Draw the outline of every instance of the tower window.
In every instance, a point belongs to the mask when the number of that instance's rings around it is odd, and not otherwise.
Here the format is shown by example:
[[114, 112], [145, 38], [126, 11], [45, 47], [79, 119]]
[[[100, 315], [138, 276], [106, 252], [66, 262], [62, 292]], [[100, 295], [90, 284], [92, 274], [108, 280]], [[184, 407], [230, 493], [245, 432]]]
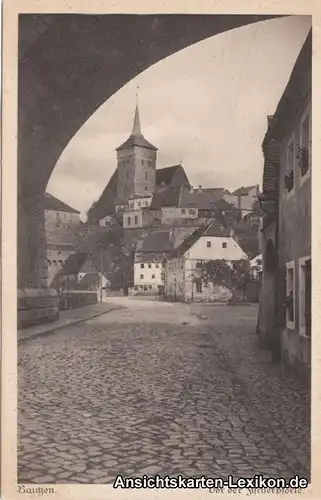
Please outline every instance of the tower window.
[[148, 188], [146, 187], [148, 186], [145, 186], [145, 190], [146, 192]]
[[139, 224], [138, 223], [138, 216], [136, 216], [134, 217], [135, 225]]
[[127, 219], [127, 225], [129, 226], [131, 223], [131, 219], [129, 216]]

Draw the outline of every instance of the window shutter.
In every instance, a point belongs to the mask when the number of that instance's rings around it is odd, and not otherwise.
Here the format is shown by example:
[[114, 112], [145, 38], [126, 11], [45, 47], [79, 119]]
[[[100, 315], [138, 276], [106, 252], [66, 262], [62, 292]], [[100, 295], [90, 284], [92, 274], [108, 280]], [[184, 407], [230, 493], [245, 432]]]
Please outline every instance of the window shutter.
[[278, 298], [277, 309], [278, 323], [281, 327], [286, 325], [286, 313], [285, 300], [287, 295], [286, 286], [286, 267], [281, 267], [283, 268], [279, 268], [278, 275], [277, 285], [278, 291]]

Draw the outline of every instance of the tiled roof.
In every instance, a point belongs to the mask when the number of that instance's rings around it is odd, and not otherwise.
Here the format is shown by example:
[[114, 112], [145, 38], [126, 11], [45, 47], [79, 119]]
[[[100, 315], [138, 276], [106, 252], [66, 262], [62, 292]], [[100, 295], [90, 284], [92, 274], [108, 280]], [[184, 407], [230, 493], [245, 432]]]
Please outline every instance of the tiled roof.
[[230, 237], [230, 230], [217, 223], [213, 223], [209, 225], [202, 225], [182, 242], [180, 246], [175, 249], [172, 253], [172, 256], [183, 255], [187, 251], [202, 237]]
[[207, 226], [206, 225], [202, 225], [182, 242], [172, 253], [172, 257], [183, 254], [192, 247], [193, 244], [203, 235], [207, 228]]
[[45, 210], [56, 211], [79, 214], [80, 212], [71, 207], [60, 200], [49, 193], [45, 193], [45, 201], [44, 205]]
[[203, 236], [214, 237], [229, 237], [230, 235], [230, 229], [225, 227], [224, 226], [217, 223], [212, 223], [204, 233]]
[[170, 230], [161, 231], [154, 231], [147, 234], [145, 238], [138, 243], [136, 249], [137, 252], [155, 252], [159, 253], [166, 252], [173, 250], [173, 245], [170, 238]]
[[181, 165], [177, 165], [168, 167], [156, 170], [156, 185], [160, 185], [163, 183], [169, 186], [175, 174], [179, 168], [182, 168]]
[[118, 151], [124, 149], [130, 148], [136, 146], [156, 151], [158, 149], [157, 148], [146, 140], [143, 135], [138, 135], [132, 134], [126, 141], [117, 148], [115, 149]]
[[181, 187], [164, 187], [163, 189], [159, 189], [156, 193], [154, 193], [150, 207], [152, 209], [159, 209], [163, 207], [177, 207], [179, 202], [180, 193]]
[[280, 155], [280, 147], [278, 143], [274, 140], [270, 138], [270, 141], [264, 145], [264, 158], [263, 179], [262, 188], [263, 194], [276, 194], [277, 189], [278, 171], [279, 173], [278, 167]]
[[294, 66], [286, 87], [274, 113], [273, 117], [270, 117], [268, 131], [263, 142], [268, 142], [272, 136], [281, 142], [289, 131], [292, 124], [296, 118], [299, 109], [302, 105], [308, 93], [311, 93], [312, 75], [311, 69], [312, 65], [312, 30], [310, 30]]
[[202, 188], [202, 191], [213, 195], [214, 197], [218, 199], [219, 198], [225, 194], [231, 194], [227, 189], [223, 188]]
[[174, 178], [177, 186], [184, 186], [188, 187], [190, 184], [187, 177], [186, 173], [182, 165], [175, 165], [156, 170], [156, 186], [166, 185], [167, 186], [173, 186]]
[[232, 193], [232, 195], [241, 196], [248, 195], [250, 191], [257, 188], [257, 185], [251, 185], [253, 186], [242, 187], [236, 190]]
[[187, 188], [181, 191], [178, 207], [183, 208], [197, 208], [203, 210], [210, 210], [214, 208], [215, 202], [219, 200], [222, 196], [221, 191], [198, 191], [190, 192]]

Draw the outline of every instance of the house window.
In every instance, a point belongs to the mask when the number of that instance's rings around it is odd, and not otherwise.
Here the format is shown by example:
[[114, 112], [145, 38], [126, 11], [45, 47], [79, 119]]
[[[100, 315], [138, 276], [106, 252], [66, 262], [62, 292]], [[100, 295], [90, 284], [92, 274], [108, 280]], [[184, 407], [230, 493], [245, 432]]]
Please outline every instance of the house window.
[[311, 155], [311, 143], [310, 120], [310, 114], [307, 112], [304, 116], [301, 122], [300, 129], [300, 144], [298, 150], [298, 163], [301, 173], [301, 177], [305, 177], [309, 171], [310, 167]]
[[144, 291], [147, 291], [148, 290], [147, 285], [144, 285]]
[[138, 291], [139, 287], [137, 285], [134, 287], [135, 291]]
[[145, 205], [147, 208], [148, 204], [148, 201], [145, 201]]
[[284, 178], [286, 190], [287, 190], [289, 194], [293, 189], [294, 187], [294, 173], [295, 153], [294, 136], [292, 136], [287, 145], [286, 152], [286, 167], [285, 178]]
[[150, 285], [148, 286], [149, 290], [152, 290], [152, 285]]
[[151, 268], [153, 266], [150, 264], [148, 264], [148, 268]]
[[159, 268], [159, 264], [155, 264], [155, 267], [158, 268]]
[[148, 188], [146, 187], [148, 186], [145, 186], [145, 190], [146, 192]]
[[135, 225], [138, 225], [138, 216], [136, 216], [135, 215], [134, 220]]
[[128, 217], [127, 220], [127, 225], [130, 226], [131, 224], [131, 217]]
[[144, 263], [140, 264], [140, 266], [143, 270], [144, 266]]
[[311, 335], [311, 257], [305, 257], [300, 259], [299, 260], [299, 311], [300, 333], [302, 335], [310, 337]]
[[189, 214], [191, 215], [195, 215], [196, 212], [195, 209], [189, 209]]
[[197, 261], [196, 264], [196, 269], [200, 269], [202, 266], [202, 261]]
[[206, 243], [207, 248], [211, 248], [211, 241], [207, 241], [207, 245]]
[[202, 293], [202, 282], [198, 281], [196, 281], [196, 292], [198, 293]]
[[185, 209], [181, 209], [181, 213], [184, 214], [186, 213], [186, 210]]
[[139, 290], [141, 290], [145, 289], [144, 288], [143, 284], [142, 286], [141, 284], [139, 288], [141, 289]]
[[139, 200], [138, 202], [138, 206], [140, 207], [141, 206], [141, 202]]
[[140, 279], [143, 279], [144, 277], [144, 275], [142, 273], [140, 276]]
[[286, 299], [285, 304], [286, 302], [286, 325], [288, 329], [295, 330], [295, 265], [294, 261], [293, 261], [286, 264]]
[[149, 179], [148, 178], [148, 175], [146, 171], [145, 173], [145, 180]]
[[153, 273], [151, 277], [153, 278], [151, 279], [155, 279], [155, 275]]
[[222, 243], [222, 248], [227, 248], [227, 243], [225, 242]]

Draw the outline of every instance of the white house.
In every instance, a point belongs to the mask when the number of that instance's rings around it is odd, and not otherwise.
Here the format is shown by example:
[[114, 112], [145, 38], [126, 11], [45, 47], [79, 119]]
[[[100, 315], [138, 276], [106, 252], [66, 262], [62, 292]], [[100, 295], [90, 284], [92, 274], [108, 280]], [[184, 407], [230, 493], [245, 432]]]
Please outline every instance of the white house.
[[99, 223], [100, 227], [109, 227], [113, 225], [117, 222], [114, 217], [113, 217], [109, 215], [99, 220]]
[[218, 301], [227, 300], [230, 295], [230, 291], [221, 287], [214, 287], [211, 283], [207, 285], [202, 281], [200, 269], [203, 263], [212, 260], [224, 260], [230, 263], [243, 259], [247, 259], [248, 257], [235, 240], [229, 230], [216, 224], [212, 224], [207, 227], [202, 226], [195, 231], [187, 238], [183, 242], [179, 247], [172, 252], [165, 265], [165, 295], [175, 300], [192, 301]]
[[131, 209], [138, 210], [142, 208], [145, 208], [150, 206], [152, 201], [152, 195], [150, 194], [148, 195], [136, 195], [132, 197], [129, 198], [128, 203], [128, 207]]
[[146, 235], [144, 239], [137, 244], [134, 259], [134, 288], [130, 290], [130, 294], [157, 295], [163, 293], [164, 285], [164, 259], [169, 252], [173, 250], [173, 245], [171, 241], [171, 232], [157, 230]]

